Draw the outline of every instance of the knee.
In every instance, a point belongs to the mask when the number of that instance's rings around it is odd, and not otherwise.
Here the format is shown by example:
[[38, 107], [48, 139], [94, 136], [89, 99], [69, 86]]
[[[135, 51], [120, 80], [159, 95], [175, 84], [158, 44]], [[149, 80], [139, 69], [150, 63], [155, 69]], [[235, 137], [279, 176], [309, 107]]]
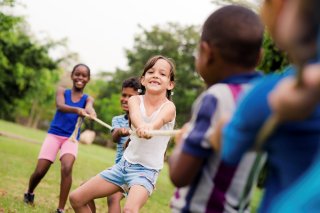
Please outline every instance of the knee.
[[80, 194], [75, 191], [72, 191], [69, 196], [69, 200], [72, 207], [74, 208], [78, 208], [82, 206], [83, 205], [82, 202]]
[[110, 196], [111, 197], [107, 197], [107, 202], [108, 206], [112, 206], [113, 205], [115, 201], [114, 197]]
[[61, 170], [61, 174], [64, 176], [70, 176], [72, 173], [72, 166], [70, 166], [62, 165]]
[[134, 206], [125, 205], [123, 211], [125, 213], [138, 213], [139, 211], [139, 209], [135, 208], [134, 207]]

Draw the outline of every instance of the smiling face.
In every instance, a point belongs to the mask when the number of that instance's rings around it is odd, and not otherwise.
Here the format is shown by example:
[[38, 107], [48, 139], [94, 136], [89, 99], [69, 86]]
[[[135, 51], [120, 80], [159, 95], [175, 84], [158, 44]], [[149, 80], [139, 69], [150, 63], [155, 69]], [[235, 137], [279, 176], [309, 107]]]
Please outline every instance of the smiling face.
[[171, 66], [166, 60], [159, 58], [156, 62], [151, 68], [147, 70], [141, 78], [141, 84], [145, 87], [147, 92], [158, 93], [166, 93], [167, 90], [172, 90], [174, 86], [174, 82], [170, 80], [171, 76]]
[[125, 87], [122, 89], [120, 101], [122, 110], [124, 110], [127, 114], [129, 110], [128, 105], [128, 99], [132, 96], [140, 94], [137, 92], [139, 91], [134, 90], [134, 88], [129, 87]]
[[89, 82], [90, 78], [90, 74], [88, 68], [86, 66], [78, 65], [73, 71], [71, 75], [71, 78], [73, 82], [73, 88], [74, 88], [78, 90], [83, 90], [86, 85]]

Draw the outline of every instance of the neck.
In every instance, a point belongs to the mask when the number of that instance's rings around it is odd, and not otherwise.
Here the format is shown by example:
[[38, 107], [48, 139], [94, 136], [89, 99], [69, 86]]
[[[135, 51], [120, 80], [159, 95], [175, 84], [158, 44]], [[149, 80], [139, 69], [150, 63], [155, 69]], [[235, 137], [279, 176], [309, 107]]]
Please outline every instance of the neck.
[[166, 90], [164, 93], [158, 94], [151, 94], [146, 92], [145, 95], [145, 99], [144, 99], [148, 104], [155, 105], [161, 104], [165, 101], [167, 100], [166, 95]]
[[209, 87], [219, 82], [232, 76], [237, 75], [248, 73], [251, 73], [255, 71], [255, 68], [253, 67], [244, 67], [233, 65], [228, 64], [228, 65], [225, 64], [221, 66], [215, 66], [213, 71], [213, 69], [212, 68], [212, 73], [219, 71], [219, 76], [212, 81], [213, 82], [208, 82], [207, 85]]
[[73, 93], [83, 93], [83, 88], [81, 89], [79, 89], [75, 87], [73, 87], [72, 90]]

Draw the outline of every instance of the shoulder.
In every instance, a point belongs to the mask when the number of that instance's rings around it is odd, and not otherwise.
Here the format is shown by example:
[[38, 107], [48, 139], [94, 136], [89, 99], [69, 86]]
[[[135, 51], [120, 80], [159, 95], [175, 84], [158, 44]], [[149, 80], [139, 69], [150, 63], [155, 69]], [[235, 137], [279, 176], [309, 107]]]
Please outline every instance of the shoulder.
[[133, 95], [135, 96], [131, 96], [128, 100], [128, 102], [133, 103], [140, 103], [140, 99], [142, 98], [142, 95]]
[[60, 86], [58, 86], [56, 92], [57, 95], [63, 95], [67, 92], [70, 91], [70, 90]]
[[163, 108], [167, 109], [171, 111], [174, 111], [175, 113], [176, 109], [175, 104], [171, 101], [169, 100], [163, 104]]
[[58, 92], [65, 93], [63, 92], [70, 90], [63, 87], [59, 86], [57, 88], [57, 92]]
[[112, 120], [124, 120], [125, 118], [125, 114], [121, 115], [118, 115], [113, 117]]

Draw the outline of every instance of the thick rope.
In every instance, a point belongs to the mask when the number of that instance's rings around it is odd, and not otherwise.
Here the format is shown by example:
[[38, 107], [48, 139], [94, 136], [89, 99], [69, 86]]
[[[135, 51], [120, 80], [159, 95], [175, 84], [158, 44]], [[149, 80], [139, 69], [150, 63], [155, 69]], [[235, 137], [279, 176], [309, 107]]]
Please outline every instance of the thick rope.
[[[149, 130], [148, 132], [147, 130], [147, 134], [151, 136], [174, 136], [180, 132], [180, 130]], [[97, 118], [91, 118], [103, 126], [109, 129], [109, 130], [113, 129], [111, 128], [113, 127], [108, 124]], [[130, 128], [129, 133], [132, 134], [136, 134], [136, 132], [131, 130]]]
[[75, 143], [78, 142], [77, 137], [78, 134], [81, 126], [83, 122], [84, 118], [80, 116], [79, 116], [77, 120], [77, 122], [75, 126], [75, 128], [71, 136], [70, 135], [70, 140]]

